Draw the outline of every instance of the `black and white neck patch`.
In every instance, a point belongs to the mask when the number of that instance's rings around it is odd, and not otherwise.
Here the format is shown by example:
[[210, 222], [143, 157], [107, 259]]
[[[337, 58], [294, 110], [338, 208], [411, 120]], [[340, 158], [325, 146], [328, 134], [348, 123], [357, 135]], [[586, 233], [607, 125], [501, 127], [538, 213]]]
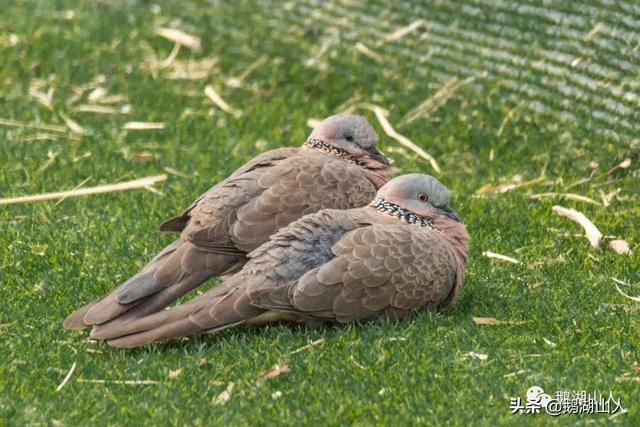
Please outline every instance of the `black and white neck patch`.
[[369, 205], [380, 211], [396, 217], [408, 223], [430, 228], [437, 230], [434, 226], [432, 220], [423, 216], [417, 214], [405, 208], [381, 198], [377, 198]]
[[306, 147], [318, 150], [323, 152], [332, 154], [338, 157], [353, 163], [360, 165], [363, 163], [357, 158], [352, 155], [345, 150], [336, 147], [331, 145], [324, 141], [319, 139], [312, 138], [307, 140], [304, 144]]

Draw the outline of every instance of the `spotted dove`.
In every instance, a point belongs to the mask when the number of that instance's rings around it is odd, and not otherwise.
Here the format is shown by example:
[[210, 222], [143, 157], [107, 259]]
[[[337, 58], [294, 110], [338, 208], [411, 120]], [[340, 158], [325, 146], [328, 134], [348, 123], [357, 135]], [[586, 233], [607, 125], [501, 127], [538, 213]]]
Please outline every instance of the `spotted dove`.
[[411, 173], [393, 179], [379, 190], [374, 201], [364, 207], [345, 210], [326, 209], [303, 217], [281, 229], [267, 242], [250, 253], [248, 264], [221, 285], [179, 306], [127, 323], [101, 325], [93, 329], [91, 338], [105, 340], [114, 347], [129, 348], [206, 331], [210, 332], [240, 324], [261, 324], [281, 320], [301, 322], [333, 322], [342, 323], [380, 318], [400, 318], [417, 309], [435, 310], [452, 304], [461, 290], [467, 257], [468, 234], [458, 215], [449, 205], [449, 191], [432, 176]]
[[159, 228], [163, 231], [181, 232], [180, 237], [164, 249], [142, 270], [110, 293], [72, 313], [63, 323], [67, 329], [78, 329], [91, 325], [124, 323], [156, 312], [213, 276], [228, 274], [238, 270], [247, 260], [246, 254], [267, 241], [270, 235], [300, 217], [326, 208], [345, 209], [367, 205], [386, 180], [390, 170], [388, 160], [376, 149], [377, 137], [369, 123], [362, 117], [344, 114], [328, 117], [314, 129], [301, 148], [282, 148], [262, 153], [241, 167], [229, 177], [206, 192], [181, 214], [163, 223]]

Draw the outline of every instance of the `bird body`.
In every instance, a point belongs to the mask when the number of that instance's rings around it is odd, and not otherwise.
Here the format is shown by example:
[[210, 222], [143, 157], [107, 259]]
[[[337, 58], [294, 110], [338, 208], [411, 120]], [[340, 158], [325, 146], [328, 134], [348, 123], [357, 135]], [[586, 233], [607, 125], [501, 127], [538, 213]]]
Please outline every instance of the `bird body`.
[[375, 147], [377, 139], [372, 127], [361, 116], [339, 115], [327, 118], [316, 127], [305, 144], [298, 148], [282, 148], [262, 153], [241, 167], [226, 179], [212, 187], [179, 215], [163, 223], [159, 228], [163, 231], [181, 232], [180, 237], [157, 255], [144, 269], [108, 294], [71, 314], [64, 322], [65, 328], [74, 329], [106, 323], [126, 322], [152, 314], [213, 276], [229, 274], [240, 269], [247, 260], [247, 253], [257, 248], [282, 227], [303, 216], [325, 208], [346, 209], [366, 205], [385, 182], [390, 164]]
[[466, 262], [468, 235], [457, 214], [450, 208], [448, 191], [436, 179], [425, 175], [411, 174], [396, 178], [381, 188], [373, 202], [364, 207], [345, 210], [327, 209], [305, 216], [282, 228], [265, 243], [248, 254], [249, 260], [239, 272], [230, 277], [221, 285], [177, 307], [128, 322], [111, 322], [95, 327], [91, 336], [117, 347], [133, 347], [205, 331], [214, 331], [242, 323], [257, 324], [281, 320], [343, 323], [389, 317], [400, 318], [417, 309], [434, 310], [452, 304], [461, 290]]

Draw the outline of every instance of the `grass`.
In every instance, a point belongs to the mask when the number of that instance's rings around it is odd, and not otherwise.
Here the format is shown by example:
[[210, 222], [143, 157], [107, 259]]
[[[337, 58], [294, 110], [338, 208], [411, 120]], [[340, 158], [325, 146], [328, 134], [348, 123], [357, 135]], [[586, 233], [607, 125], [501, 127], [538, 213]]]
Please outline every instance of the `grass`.
[[[634, 4], [572, 6], [571, 2], [521, 7], [476, 2], [396, 5], [346, 3], [280, 2], [163, 2], [161, 7], [144, 2], [66, 1], [46, 2], [0, 0], [0, 119], [66, 126], [58, 113], [65, 112], [87, 130], [85, 135], [0, 125], [0, 198], [113, 183], [175, 170], [152, 191], [140, 190], [0, 208], [0, 425], [281, 424], [381, 424], [517, 425], [639, 423], [639, 304], [618, 294], [610, 278], [625, 280], [624, 292], [639, 296], [639, 245], [637, 95], [639, 34], [632, 24], [640, 13]], [[386, 107], [397, 130], [436, 156], [443, 172], [437, 176], [451, 188], [473, 239], [464, 290], [455, 308], [439, 315], [418, 314], [405, 321], [309, 330], [281, 326], [234, 330], [134, 351], [116, 351], [63, 330], [60, 323], [72, 309], [101, 294], [136, 271], [173, 237], [156, 232], [157, 223], [183, 209], [199, 194], [260, 151], [284, 145], [299, 145], [307, 135], [306, 119], [327, 116], [353, 97]], [[611, 418], [607, 415], [510, 415], [510, 397], [522, 396], [534, 384], [553, 394], [558, 390], [594, 390], [619, 397], [629, 413]], [[182, 47], [176, 60], [217, 58], [215, 68], [203, 80], [169, 80], [171, 68], [151, 71], [145, 61], [152, 49], [161, 60], [168, 56], [173, 43], [153, 34], [154, 26], [174, 26], [203, 39], [200, 53]], [[579, 226], [552, 213], [553, 204], [580, 209], [607, 235], [626, 239], [633, 249], [630, 257], [590, 247]], [[130, 115], [75, 112], [88, 96], [70, 103], [78, 88], [102, 74], [109, 95], [124, 95], [114, 106], [130, 105]], [[476, 77], [427, 115], [400, 127], [402, 117], [452, 78]], [[400, 171], [432, 172], [428, 164], [384, 135], [373, 114], [360, 109], [378, 128], [382, 150], [390, 153]], [[557, 199], [531, 200], [531, 193], [569, 191], [597, 199], [620, 188], [608, 207]], [[502, 193], [476, 194], [483, 185], [535, 179], [545, 170], [543, 181]], [[202, 92], [208, 83], [243, 116], [236, 118], [218, 109]], [[427, 24], [397, 41], [381, 42], [383, 36], [419, 18]], [[267, 59], [236, 88], [224, 84], [229, 77], [237, 77], [262, 55]], [[124, 131], [126, 121], [164, 122], [165, 130]], [[259, 373], [285, 362], [291, 371], [256, 386]], [[160, 381], [151, 385], [90, 384], [79, 379]], [[517, 325], [476, 325], [473, 316], [525, 322]], [[30, 87], [44, 93], [55, 87], [49, 108], [28, 93]], [[357, 40], [383, 57], [382, 64], [352, 48]], [[487, 250], [515, 257], [521, 264], [501, 262], [481, 255]], [[566, 191], [567, 185], [589, 176], [590, 162], [600, 165], [589, 182]], [[325, 41], [329, 49], [317, 59], [324, 67], [304, 65]], [[224, 406], [213, 403], [232, 381], [235, 387]], [[55, 391], [74, 362], [76, 371], [62, 390]], [[628, 156], [632, 166], [605, 173]], [[290, 353], [319, 338], [325, 342], [294, 354]], [[598, 21], [603, 29], [586, 38]], [[487, 355], [484, 361], [468, 353]]]

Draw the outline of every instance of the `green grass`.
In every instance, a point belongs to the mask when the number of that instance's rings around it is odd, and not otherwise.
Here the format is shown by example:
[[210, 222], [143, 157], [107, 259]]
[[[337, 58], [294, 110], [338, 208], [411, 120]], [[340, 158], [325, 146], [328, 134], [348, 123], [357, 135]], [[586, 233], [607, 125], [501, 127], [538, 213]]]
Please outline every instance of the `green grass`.
[[[552, 3], [556, 15], [540, 13], [550, 7], [536, 3], [521, 9], [509, 5], [483, 6], [479, 2], [400, 5], [337, 3], [330, 7], [304, 3], [204, 2], [168, 2], [159, 8], [146, 2], [64, 1], [41, 2], [0, 0], [0, 118], [65, 126], [58, 113], [65, 112], [88, 130], [75, 142], [56, 137], [37, 141], [38, 129], [0, 126], [0, 198], [30, 194], [117, 182], [177, 170], [155, 188], [165, 195], [141, 190], [0, 208], [0, 425], [280, 424], [477, 425], [514, 424], [639, 424], [639, 304], [617, 294], [611, 277], [627, 281], [624, 292], [640, 295], [638, 173], [638, 53], [638, 8], [630, 3], [606, 7]], [[134, 351], [118, 351], [86, 341], [86, 334], [65, 332], [60, 324], [67, 314], [132, 274], [173, 237], [156, 232], [157, 224], [187, 206], [194, 198], [261, 150], [302, 143], [308, 132], [306, 120], [330, 115], [352, 96], [386, 107], [396, 128], [436, 157], [443, 171], [437, 176], [453, 190], [455, 208], [463, 215], [472, 238], [465, 288], [455, 308], [439, 315], [418, 314], [405, 321], [308, 330], [283, 326], [234, 330]], [[613, 391], [630, 413], [609, 419], [607, 415], [510, 415], [509, 401], [537, 384], [553, 395], [558, 390]], [[205, 80], [168, 80], [171, 68], [152, 73], [143, 64], [150, 48], [165, 59], [173, 44], [153, 34], [153, 26], [175, 26], [202, 38], [202, 52], [180, 51], [179, 60], [217, 57], [216, 67]], [[109, 94], [124, 94], [131, 109], [129, 116], [74, 112], [87, 97], [67, 106], [73, 90], [101, 74]], [[553, 204], [578, 208], [607, 235], [627, 239], [635, 253], [629, 257], [591, 248], [577, 225], [552, 213]], [[402, 117], [452, 78], [477, 77], [428, 116], [400, 127]], [[555, 199], [531, 200], [531, 193], [564, 192], [567, 185], [588, 176], [592, 160], [600, 165], [590, 181], [569, 191], [600, 200], [600, 192], [621, 191], [608, 207]], [[360, 110], [377, 126], [383, 151], [390, 153], [399, 171], [433, 172], [428, 165], [386, 136], [371, 113]], [[528, 182], [544, 171], [546, 180], [501, 194], [476, 195], [481, 185], [509, 182], [515, 174]], [[238, 120], [216, 108], [202, 93], [206, 84], [212, 84], [229, 104], [245, 112]], [[427, 26], [395, 42], [381, 43], [382, 36], [420, 17], [428, 20]], [[334, 26], [341, 36], [320, 59], [327, 68], [308, 67], [304, 63], [331, 35]], [[38, 80], [55, 89], [51, 110], [28, 94]], [[123, 132], [122, 125], [129, 120], [165, 122], [165, 130]], [[247, 76], [241, 89], [226, 86], [225, 79], [238, 75], [262, 55], [267, 61]], [[256, 386], [259, 372], [287, 362], [290, 372]], [[89, 384], [78, 379], [157, 380], [155, 385]], [[518, 325], [476, 326], [473, 316], [526, 322]], [[488, 250], [519, 258], [519, 265], [492, 260], [481, 254]], [[352, 48], [357, 40], [385, 58], [381, 64]], [[236, 385], [229, 401], [220, 407], [212, 403], [231, 381]], [[78, 368], [61, 392], [54, 391], [74, 362]], [[295, 354], [291, 352], [321, 337], [326, 342]], [[628, 156], [632, 167], [605, 173]], [[604, 24], [600, 33], [585, 37], [598, 22]], [[484, 361], [469, 356], [469, 351], [488, 355]]]

